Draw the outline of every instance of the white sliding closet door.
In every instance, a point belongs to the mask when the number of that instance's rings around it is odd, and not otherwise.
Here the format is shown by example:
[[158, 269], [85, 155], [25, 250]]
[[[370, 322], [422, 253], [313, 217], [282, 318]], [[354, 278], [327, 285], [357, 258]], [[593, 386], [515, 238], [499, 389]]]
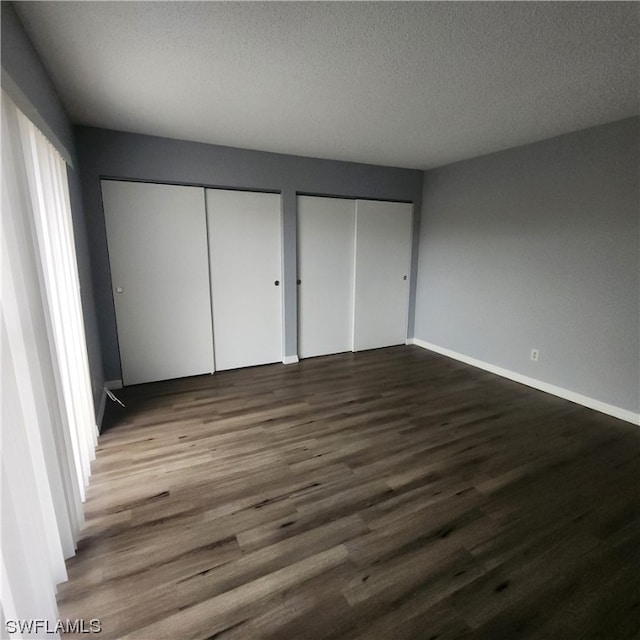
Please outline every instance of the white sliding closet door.
[[356, 219], [353, 350], [357, 351], [406, 343], [407, 328], [412, 228], [412, 204], [357, 200], [356, 205]]
[[102, 190], [123, 381], [127, 385], [214, 372], [206, 224], [203, 188], [103, 180]]
[[206, 189], [210, 260], [215, 361], [217, 371], [282, 361], [282, 290], [281, 211], [280, 196], [276, 194]]
[[297, 201], [298, 215], [298, 276], [301, 282], [298, 292], [298, 351], [301, 358], [344, 352], [352, 350], [355, 201], [335, 198], [299, 196]]

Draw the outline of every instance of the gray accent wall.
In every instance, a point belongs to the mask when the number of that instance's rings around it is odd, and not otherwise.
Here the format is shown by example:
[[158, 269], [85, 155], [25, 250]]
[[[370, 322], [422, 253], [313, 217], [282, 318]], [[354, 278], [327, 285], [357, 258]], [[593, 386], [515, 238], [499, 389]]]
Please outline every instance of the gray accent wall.
[[[3, 76], [3, 87], [9, 94], [19, 108], [48, 136], [55, 136], [56, 146], [62, 145], [69, 156], [73, 156], [73, 129], [62, 103], [52, 82], [11, 3], [4, 0], [1, 3], [1, 57]], [[22, 95], [16, 95], [7, 82], [6, 73]]]
[[[419, 227], [423, 176], [422, 171], [300, 157], [234, 148], [79, 126], [76, 131], [77, 147], [89, 237], [103, 358], [107, 380], [121, 379], [116, 326], [100, 188], [100, 178], [108, 178], [191, 185], [219, 188], [232, 188], [281, 192], [283, 213], [283, 263], [285, 356], [297, 355], [296, 218], [296, 197], [298, 193], [340, 197], [406, 201], [414, 202], [414, 229]], [[413, 335], [413, 325], [418, 234], [416, 232], [413, 256], [409, 336]]]
[[[640, 410], [640, 153], [640, 119], [635, 117], [433, 170], [425, 174], [416, 299], [415, 338], [635, 413]], [[530, 361], [530, 349], [540, 349], [539, 362]]]
[[78, 265], [86, 339], [95, 410], [99, 411], [104, 382], [100, 343], [94, 298], [87, 234], [77, 169], [73, 128], [55, 89], [23, 27], [11, 3], [3, 1], [1, 5], [1, 54], [3, 87], [20, 108], [35, 123], [60, 151], [67, 161], [71, 161], [76, 168], [67, 167], [76, 252]]

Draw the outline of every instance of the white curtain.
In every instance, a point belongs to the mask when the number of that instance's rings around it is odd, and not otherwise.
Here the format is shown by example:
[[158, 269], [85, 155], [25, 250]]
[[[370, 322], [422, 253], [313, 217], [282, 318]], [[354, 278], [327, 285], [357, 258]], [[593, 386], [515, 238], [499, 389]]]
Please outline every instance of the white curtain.
[[[67, 579], [64, 559], [74, 554], [78, 534], [83, 522], [82, 507], [97, 439], [69, 200], [66, 164], [56, 150], [2, 92], [2, 273], [0, 335], [2, 426], [0, 434], [1, 478], [2, 622], [33, 619], [48, 620], [53, 628], [57, 619], [56, 584]], [[52, 634], [22, 632], [10, 635], [3, 629], [0, 637], [56, 637]]]

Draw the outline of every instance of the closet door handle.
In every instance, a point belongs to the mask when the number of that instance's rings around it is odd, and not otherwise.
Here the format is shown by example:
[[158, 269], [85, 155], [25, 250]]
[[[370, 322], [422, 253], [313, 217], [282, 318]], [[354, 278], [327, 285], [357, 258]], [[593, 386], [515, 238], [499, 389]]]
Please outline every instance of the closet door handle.
[[274, 283], [275, 286], [279, 286], [280, 285], [280, 281], [279, 280], [275, 280]]

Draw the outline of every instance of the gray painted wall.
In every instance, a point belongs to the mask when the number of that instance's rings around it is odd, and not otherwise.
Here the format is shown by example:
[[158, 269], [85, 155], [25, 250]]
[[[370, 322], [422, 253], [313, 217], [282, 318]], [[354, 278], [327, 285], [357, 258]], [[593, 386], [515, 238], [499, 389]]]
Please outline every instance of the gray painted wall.
[[[282, 193], [283, 219], [283, 279], [285, 307], [285, 355], [290, 356], [297, 354], [296, 228], [296, 194], [301, 193], [414, 202], [414, 226], [418, 228], [421, 202], [423, 173], [419, 171], [283, 155], [92, 128], [80, 127], [75, 131], [91, 252], [103, 358], [107, 379], [119, 379], [121, 375], [99, 178], [116, 178], [226, 188], [278, 191]], [[413, 315], [418, 234], [416, 232], [413, 256], [410, 319]], [[413, 333], [412, 321], [409, 327], [409, 336]]]
[[[54, 87], [11, 4], [3, 1], [1, 5], [1, 57], [4, 83], [9, 81], [13, 90], [16, 86], [26, 101], [18, 105], [46, 134], [55, 136], [57, 145], [62, 145], [73, 163], [77, 168], [73, 129]], [[93, 287], [84, 212], [81, 199], [79, 181], [77, 171], [68, 166], [68, 173], [75, 242], [79, 273], [87, 346], [96, 413], [99, 409], [104, 381], [100, 344], [93, 292]]]
[[[51, 80], [21, 23], [11, 3], [3, 0], [1, 4], [1, 54], [2, 68], [20, 88], [34, 109], [68, 152], [72, 156], [74, 146], [72, 126]], [[21, 109], [26, 110], [23, 105], [17, 104]]]
[[[640, 408], [640, 213], [639, 152], [640, 118], [631, 118], [429, 171], [425, 176], [414, 337], [477, 359], [637, 413]], [[538, 363], [529, 361], [530, 348], [541, 349]]]

